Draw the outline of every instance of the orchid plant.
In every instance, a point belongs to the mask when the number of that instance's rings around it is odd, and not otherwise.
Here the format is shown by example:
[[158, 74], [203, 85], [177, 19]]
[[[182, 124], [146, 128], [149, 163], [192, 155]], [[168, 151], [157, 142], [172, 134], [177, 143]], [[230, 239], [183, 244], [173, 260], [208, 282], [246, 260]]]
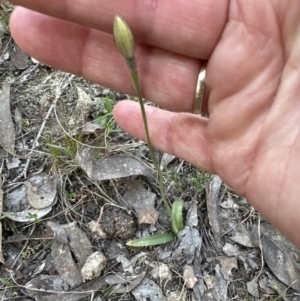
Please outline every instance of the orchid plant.
[[163, 183], [163, 175], [155, 156], [150, 137], [148, 124], [142, 94], [142, 92], [139, 80], [139, 75], [136, 66], [134, 51], [135, 46], [132, 32], [127, 24], [120, 16], [115, 16], [114, 23], [113, 32], [116, 45], [119, 51], [124, 57], [130, 70], [132, 80], [138, 99], [140, 105], [147, 142], [152, 162], [158, 174], [160, 192], [162, 200], [171, 218], [172, 224], [172, 231], [174, 232], [160, 234], [145, 238], [137, 239], [127, 242], [127, 245], [136, 247], [156, 245], [172, 241], [175, 237], [183, 228], [182, 214], [183, 204], [183, 200], [177, 199], [173, 202], [172, 207], [168, 203], [165, 195]]

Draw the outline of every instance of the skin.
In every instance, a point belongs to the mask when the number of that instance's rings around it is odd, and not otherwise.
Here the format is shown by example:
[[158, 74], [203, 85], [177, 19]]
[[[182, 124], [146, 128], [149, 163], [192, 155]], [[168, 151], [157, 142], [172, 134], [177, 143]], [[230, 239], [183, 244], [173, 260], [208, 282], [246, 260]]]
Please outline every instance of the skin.
[[[198, 167], [219, 175], [230, 187], [243, 196], [267, 219], [300, 248], [300, 208], [299, 204], [300, 196], [300, 79], [300, 2], [296, 0], [250, 0], [199, 0], [195, 1], [175, 0], [122, 1], [116, 0], [53, 0], [49, 1], [31, 0], [15, 0], [16, 4], [23, 6], [16, 9], [12, 15], [10, 24], [12, 35], [19, 46], [31, 56], [54, 67], [83, 76], [102, 85], [130, 94], [134, 94], [125, 60], [117, 51], [111, 34], [114, 15], [120, 14], [128, 23], [136, 39], [136, 57], [144, 96], [165, 109], [148, 107], [147, 112], [152, 142], [155, 147], [190, 162]], [[121, 127], [137, 138], [145, 140], [145, 136], [139, 107], [137, 103], [123, 100], [114, 108], [114, 117]], [[201, 65], [208, 59], [206, 83], [210, 93], [206, 104], [209, 120], [192, 113], [197, 78]]]

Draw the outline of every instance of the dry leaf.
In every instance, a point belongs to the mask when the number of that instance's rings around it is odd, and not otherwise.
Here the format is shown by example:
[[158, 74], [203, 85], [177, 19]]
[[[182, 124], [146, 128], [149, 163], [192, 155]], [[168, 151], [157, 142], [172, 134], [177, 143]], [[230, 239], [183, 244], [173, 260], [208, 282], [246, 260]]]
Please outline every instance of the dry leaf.
[[230, 240], [231, 240], [237, 243], [246, 247], [254, 247], [254, 244], [252, 240], [251, 233], [249, 232], [244, 224], [239, 224], [235, 229], [232, 236], [230, 236]]
[[251, 280], [252, 281], [247, 282], [247, 291], [253, 296], [257, 298], [259, 298], [259, 294], [258, 287], [257, 279], [255, 278]]
[[213, 262], [211, 261], [216, 260], [220, 262], [221, 267], [221, 271], [223, 275], [224, 278], [229, 281], [232, 275], [232, 269], [238, 269], [238, 267], [237, 258], [235, 257], [218, 256], [216, 257], [211, 257], [207, 258], [208, 263], [209, 262]]
[[81, 148], [75, 158], [78, 166], [84, 170], [90, 179], [97, 181], [104, 180], [116, 179], [136, 175], [143, 175], [148, 177], [155, 178], [157, 174], [153, 170], [134, 156], [125, 154], [121, 155], [116, 155], [96, 160], [93, 158], [97, 150], [98, 149], [86, 146]]
[[156, 210], [155, 210], [154, 206], [156, 195], [150, 191], [144, 188], [143, 184], [139, 181], [130, 180], [126, 182], [128, 188], [123, 197], [127, 205], [134, 209], [137, 215], [139, 224], [145, 223], [146, 224], [154, 224], [157, 220], [160, 213]]
[[90, 122], [89, 122], [85, 124], [82, 129], [82, 133], [86, 134], [90, 134], [97, 133], [97, 135], [103, 134], [105, 131], [105, 127], [99, 124], [94, 123]]
[[15, 51], [12, 51], [11, 54], [11, 59], [10, 61], [12, 66], [20, 70], [23, 70], [27, 68], [29, 62], [28, 57], [28, 55], [23, 52], [19, 47], [15, 46]]
[[46, 215], [52, 210], [52, 206], [47, 207], [42, 209], [35, 209], [30, 206], [27, 200], [26, 193], [26, 189], [25, 184], [23, 184], [10, 192], [10, 193], [6, 195], [5, 210], [3, 213], [6, 217], [12, 220], [19, 222], [32, 222], [38, 220]]
[[161, 170], [162, 170], [171, 162], [176, 158], [175, 156], [165, 153], [164, 153], [161, 159], [160, 166]]
[[28, 203], [35, 209], [43, 209], [53, 205], [55, 201], [56, 193], [56, 178], [52, 177], [45, 173], [41, 173], [30, 177], [26, 183], [26, 195]]
[[260, 225], [261, 229], [261, 238], [258, 237], [258, 228], [255, 224], [253, 227], [253, 240], [258, 248], [261, 240], [261, 245], [264, 259], [268, 266], [277, 278], [281, 281], [286, 285], [292, 288], [297, 291], [300, 291], [300, 266], [293, 256], [292, 257], [293, 252], [291, 248], [289, 248], [290, 242], [286, 242], [284, 237], [275, 229], [271, 225], [267, 223], [263, 223]]
[[131, 292], [134, 297], [136, 301], [167, 301], [166, 297], [163, 295], [161, 290], [157, 284], [151, 280], [147, 278], [144, 278], [144, 279], [139, 286], [138, 286]]

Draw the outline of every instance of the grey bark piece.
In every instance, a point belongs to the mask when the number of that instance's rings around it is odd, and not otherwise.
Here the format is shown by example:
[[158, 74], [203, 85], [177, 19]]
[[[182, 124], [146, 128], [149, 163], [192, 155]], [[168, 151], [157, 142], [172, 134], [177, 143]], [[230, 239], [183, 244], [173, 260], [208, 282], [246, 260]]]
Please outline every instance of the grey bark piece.
[[163, 295], [161, 290], [158, 285], [157, 285], [151, 280], [147, 278], [144, 278], [140, 285], [133, 289], [131, 293], [134, 297], [136, 301], [167, 301], [166, 297]]
[[186, 225], [192, 227], [197, 227], [198, 225], [198, 220], [197, 205], [196, 203], [192, 203], [188, 211], [186, 219]]
[[207, 188], [207, 200], [206, 200], [208, 216], [209, 218], [209, 222], [217, 244], [217, 248], [220, 249], [222, 248], [222, 241], [221, 237], [222, 233], [221, 223], [220, 210], [220, 192], [222, 184], [222, 181], [220, 177], [216, 176], [214, 176], [212, 180], [209, 184]]
[[[65, 282], [66, 282], [73, 288], [81, 284], [83, 281], [80, 271], [82, 267], [85, 263], [87, 259], [92, 253], [92, 246], [84, 232], [78, 228], [73, 223], [66, 225], [57, 225], [51, 222], [50, 225], [53, 230], [55, 234], [55, 240], [53, 241], [51, 254], [53, 259], [54, 265], [58, 273]], [[75, 263], [73, 259], [73, 255], [77, 258], [78, 264]]]
[[78, 268], [74, 262], [72, 256], [72, 254], [68, 245], [66, 244], [62, 244], [57, 241], [54, 241], [52, 245], [52, 251], [51, 253], [53, 260], [54, 265], [56, 270], [63, 280], [67, 283], [73, 288], [81, 284], [82, 284], [83, 280], [81, 276], [81, 274]]
[[8, 83], [4, 83], [2, 88], [2, 92], [0, 95], [0, 108], [1, 106], [0, 115], [0, 146], [2, 146], [6, 152], [11, 153], [9, 154], [14, 154], [15, 140], [15, 136], [14, 127], [11, 115], [10, 106], [10, 86]]

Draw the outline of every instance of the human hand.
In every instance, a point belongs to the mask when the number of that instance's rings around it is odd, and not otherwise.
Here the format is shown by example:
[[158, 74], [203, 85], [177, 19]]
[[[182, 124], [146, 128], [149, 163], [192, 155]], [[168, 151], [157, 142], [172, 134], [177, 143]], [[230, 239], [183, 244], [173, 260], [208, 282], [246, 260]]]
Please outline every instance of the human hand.
[[[217, 174], [238, 193], [245, 196], [252, 205], [284, 234], [300, 247], [300, 238], [297, 231], [300, 226], [299, 212], [300, 186], [297, 182], [300, 176], [300, 66], [300, 37], [297, 33], [300, 25], [300, 2], [295, 0], [277, 1], [218, 0], [178, 1], [129, 1], [78, 0], [74, 1], [60, 0], [43, 1], [37, 0], [16, 0], [15, 3], [41, 12], [45, 15], [22, 8], [16, 9], [11, 18], [11, 32], [18, 45], [35, 58], [57, 68], [83, 76], [102, 85], [130, 94], [134, 93], [125, 61], [115, 47], [112, 35], [113, 18], [117, 14], [121, 15], [131, 27], [137, 42], [136, 55], [144, 97], [173, 112], [151, 107], [147, 108], [152, 144], [161, 150], [175, 155], [201, 168]], [[145, 139], [139, 104], [124, 100], [115, 107], [114, 114], [116, 121], [127, 131], [140, 139]], [[206, 107], [210, 116], [209, 120], [187, 112], [192, 112], [197, 78], [203, 60], [208, 60], [206, 82], [210, 92]]]

